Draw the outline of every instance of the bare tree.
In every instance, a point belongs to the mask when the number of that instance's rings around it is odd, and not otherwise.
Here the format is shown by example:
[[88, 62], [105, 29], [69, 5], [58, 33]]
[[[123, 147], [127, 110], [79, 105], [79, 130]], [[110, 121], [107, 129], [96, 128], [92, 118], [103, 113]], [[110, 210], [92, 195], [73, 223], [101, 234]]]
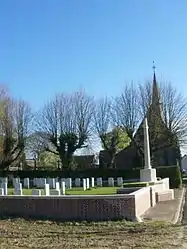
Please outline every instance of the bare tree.
[[44, 152], [46, 147], [48, 143], [47, 139], [47, 135], [45, 133], [39, 132], [33, 132], [28, 138], [28, 143], [27, 148], [29, 153], [32, 157], [36, 157], [39, 158], [40, 154]]
[[109, 157], [109, 161], [107, 167], [112, 167], [113, 159], [115, 152], [115, 148], [112, 149], [106, 142], [107, 133], [108, 133], [111, 128], [111, 101], [106, 97], [107, 98], [103, 98], [96, 102], [95, 101], [94, 120], [94, 128], [99, 137], [101, 141], [102, 147], [106, 150]]
[[185, 146], [187, 143], [187, 99], [183, 96], [181, 92], [178, 92], [176, 88], [171, 85], [173, 84], [169, 83], [166, 83], [161, 85], [160, 91], [161, 101], [161, 108], [163, 120], [166, 126], [171, 133], [175, 139], [175, 141], [177, 140], [178, 145]]
[[139, 108], [139, 116], [142, 118], [146, 116], [147, 114], [147, 112], [151, 104], [152, 98], [152, 92], [153, 88], [152, 83], [151, 81], [146, 81], [145, 84], [139, 84], [138, 88], [137, 89], [136, 96]]
[[114, 168], [115, 166], [115, 157], [118, 151], [119, 145], [124, 138], [123, 134], [121, 133], [123, 132], [120, 128], [115, 125], [114, 118], [115, 116], [112, 101], [108, 98], [106, 97], [101, 99], [95, 103], [94, 121], [94, 125], [96, 132], [98, 135], [101, 141], [102, 147], [104, 148], [103, 157], [108, 159], [107, 162], [107, 167], [110, 168]]
[[138, 101], [137, 95], [137, 91], [133, 83], [129, 84], [126, 84], [123, 91], [120, 96], [115, 98], [115, 107], [114, 105], [115, 113], [115, 119], [117, 124], [125, 130], [130, 138], [131, 139], [133, 139], [133, 136], [138, 124], [139, 120]]
[[115, 118], [116, 125], [122, 128], [127, 134], [132, 143], [137, 150], [137, 152], [140, 158], [142, 158], [144, 154], [141, 142], [135, 137], [135, 133], [139, 124], [141, 117], [139, 102], [139, 94], [137, 88], [133, 83], [127, 83], [125, 86], [123, 91], [120, 96], [116, 97], [114, 102]]
[[63, 167], [71, 167], [74, 152], [78, 149], [85, 147], [90, 134], [90, 125], [92, 120], [93, 106], [93, 101], [92, 97], [88, 96], [84, 91], [80, 91], [73, 94], [62, 94], [56, 95], [55, 99], [47, 103], [37, 117], [37, 123], [38, 131], [45, 135], [45, 148], [46, 150], [59, 156], [61, 160]]
[[13, 99], [9, 96], [8, 92], [4, 91], [4, 87], [0, 92], [0, 106], [1, 110], [0, 117], [0, 137], [1, 141], [0, 160], [0, 169], [7, 169], [11, 166], [18, 164], [23, 156], [24, 151], [26, 147], [27, 139], [28, 134], [29, 134], [32, 117], [31, 110], [29, 106], [26, 102], [20, 100], [18, 101]]
[[101, 99], [95, 103], [94, 120], [94, 127], [100, 139], [102, 144], [105, 149], [108, 149], [108, 147], [106, 143], [106, 138], [105, 140], [107, 134], [111, 128], [112, 124], [111, 113], [111, 101], [107, 97]]

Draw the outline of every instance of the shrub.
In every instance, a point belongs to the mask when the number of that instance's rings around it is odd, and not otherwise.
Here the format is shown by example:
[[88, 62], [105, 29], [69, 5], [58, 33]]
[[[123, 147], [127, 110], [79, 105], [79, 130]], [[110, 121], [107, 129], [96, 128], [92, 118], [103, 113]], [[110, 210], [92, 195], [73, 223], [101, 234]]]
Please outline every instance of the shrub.
[[48, 177], [54, 178], [58, 177], [65, 178], [70, 177], [74, 178], [78, 177], [80, 178], [93, 177], [101, 177], [105, 180], [106, 180], [110, 177], [115, 177], [113, 178], [122, 177], [125, 179], [139, 179], [140, 175], [140, 170], [136, 169], [120, 170], [122, 169], [116, 170], [118, 169], [96, 169], [92, 168], [94, 169], [74, 170], [52, 170], [54, 171], [46, 170], [25, 171], [1, 171], [0, 173], [0, 177], [9, 176], [11, 175], [15, 177], [25, 178], [27, 177], [32, 178], [43, 177], [47, 178]]
[[168, 167], [164, 166], [166, 167], [161, 167], [157, 168], [157, 176], [162, 178], [166, 178], [169, 177], [170, 181], [170, 188], [181, 188], [182, 184], [182, 177], [181, 172], [179, 166], [166, 166]]

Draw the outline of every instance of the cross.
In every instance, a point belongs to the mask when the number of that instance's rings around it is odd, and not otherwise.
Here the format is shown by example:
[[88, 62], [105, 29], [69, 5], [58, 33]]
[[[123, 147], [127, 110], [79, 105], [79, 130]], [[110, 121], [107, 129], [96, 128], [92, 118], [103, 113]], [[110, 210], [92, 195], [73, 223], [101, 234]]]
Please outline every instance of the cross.
[[152, 69], [153, 67], [153, 71], [155, 74], [156, 65], [155, 67], [155, 62], [153, 60], [153, 65]]

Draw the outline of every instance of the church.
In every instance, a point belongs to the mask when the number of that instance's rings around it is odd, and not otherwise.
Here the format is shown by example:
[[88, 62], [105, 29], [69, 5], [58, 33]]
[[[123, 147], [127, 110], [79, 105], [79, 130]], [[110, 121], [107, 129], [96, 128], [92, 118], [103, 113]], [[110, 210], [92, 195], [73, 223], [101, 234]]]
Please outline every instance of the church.
[[[146, 116], [148, 121], [149, 131], [150, 144], [151, 154], [151, 162], [153, 167], [164, 166], [168, 166], [180, 164], [181, 159], [180, 148], [178, 144], [174, 134], [169, 130], [163, 120], [159, 92], [155, 71], [155, 67], [153, 67], [154, 71], [153, 73], [152, 92], [152, 96], [151, 103], [147, 111]], [[134, 138], [129, 145], [129, 146], [119, 152], [115, 157], [115, 168], [122, 169], [127, 169], [138, 168], [143, 167], [144, 161], [144, 148], [143, 123], [143, 119], [134, 136]], [[100, 166], [104, 168], [107, 164], [107, 151], [100, 151]]]

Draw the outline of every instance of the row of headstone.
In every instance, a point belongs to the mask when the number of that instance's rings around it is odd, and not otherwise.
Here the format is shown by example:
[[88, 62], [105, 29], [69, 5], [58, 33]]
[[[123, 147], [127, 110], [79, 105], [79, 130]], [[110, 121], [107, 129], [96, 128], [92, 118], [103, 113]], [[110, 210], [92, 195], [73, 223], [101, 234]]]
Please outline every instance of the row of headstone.
[[[55, 187], [54, 189], [54, 185], [52, 189], [50, 188], [50, 184], [48, 183], [45, 184], [44, 188], [44, 192], [45, 196], [56, 196], [65, 195], [66, 190], [65, 181], [62, 181], [61, 184], [61, 186], [59, 182], [57, 182], [55, 183]], [[37, 196], [41, 196], [41, 189], [33, 189], [32, 191], [32, 195]]]
[[[44, 178], [37, 178], [39, 179], [35, 182], [38, 187], [42, 188], [42, 187], [44, 183], [44, 191], [46, 196], [55, 195], [65, 195], [65, 191], [66, 187], [68, 188], [72, 188], [72, 179], [70, 178], [65, 179], [61, 179], [61, 185], [60, 183], [55, 181], [56, 180], [52, 178], [48, 179], [49, 184], [48, 182], [47, 184]], [[19, 178], [14, 178], [13, 180], [14, 190], [14, 194], [17, 195], [23, 195], [22, 184]], [[8, 193], [8, 182], [7, 178], [2, 178], [1, 181], [0, 195], [7, 195]], [[83, 190], [86, 190], [90, 188], [94, 188], [94, 184], [95, 184], [94, 178], [91, 178], [91, 185], [90, 184], [90, 178], [85, 178], [87, 179], [83, 179]], [[40, 196], [41, 194], [41, 190], [37, 189], [33, 189], [32, 191], [32, 195], [36, 195]], [[114, 186], [114, 178], [110, 177], [109, 179], [108, 177], [108, 186]], [[118, 176], [117, 180], [117, 184], [118, 186], [122, 186], [123, 182], [123, 178]], [[103, 184], [101, 176], [100, 178], [97, 178], [97, 186], [101, 188]], [[25, 178], [24, 181], [24, 188], [29, 188], [29, 178]], [[77, 182], [77, 186], [81, 186], [81, 179], [76, 177], [75, 182], [76, 184]]]
[[[83, 188], [84, 190], [90, 188], [89, 181], [90, 179], [88, 178], [84, 179], [83, 180]], [[109, 179], [108, 177], [108, 186], [110, 187], [114, 187], [115, 185], [115, 183], [114, 178], [110, 177]], [[102, 187], [103, 185], [103, 179], [100, 177], [96, 179], [97, 188], [98, 187]], [[123, 179], [122, 177], [118, 177], [117, 180], [117, 186], [121, 187], [123, 184]], [[78, 187], [80, 186], [80, 178], [76, 178], [75, 181], [75, 186]], [[91, 188], [94, 188], [94, 182], [95, 184], [94, 178], [91, 178], [91, 184]], [[77, 186], [76, 183], [79, 183]]]
[[[112, 187], [115, 186], [115, 181], [113, 177], [109, 177], [111, 178], [108, 178], [108, 186]], [[90, 186], [89, 181], [91, 179], [87, 178], [85, 179], [87, 180], [83, 179], [83, 189], [85, 185], [87, 190]], [[102, 187], [103, 185], [103, 179], [100, 177], [96, 179], [97, 188], [98, 187]], [[75, 181], [75, 187], [81, 187], [81, 180], [80, 178], [76, 178]], [[118, 177], [117, 180], [117, 186], [122, 186], [123, 184], [123, 179], [122, 177]], [[95, 180], [92, 176], [91, 181], [91, 188], [94, 188]]]
[[[84, 191], [90, 188], [94, 188], [94, 183], [95, 185], [94, 179], [92, 176], [91, 181], [91, 185], [90, 182], [90, 178], [83, 179], [83, 189]], [[80, 182], [80, 178], [76, 178], [79, 179], [79, 183]], [[80, 184], [79, 185], [80, 187]]]
[[[47, 183], [45, 184], [44, 189], [45, 196], [56, 195], [65, 195], [65, 182], [62, 182], [62, 186], [60, 188], [60, 183], [58, 182], [56, 182], [55, 187], [55, 189], [50, 189], [50, 185]], [[14, 186], [14, 195], [23, 195], [22, 183], [17, 182]], [[0, 195], [8, 195], [8, 184], [6, 182], [2, 182], [1, 185], [0, 191]], [[37, 196], [41, 196], [41, 189], [33, 189], [32, 191], [32, 195]]]
[[[110, 187], [114, 187], [115, 185], [115, 183], [114, 178], [110, 177], [109, 179], [108, 177], [108, 186]], [[118, 177], [117, 180], [117, 186], [121, 187], [123, 184], [123, 178], [122, 177]]]
[[[66, 188], [64, 180], [63, 182], [61, 182], [61, 187], [59, 182], [57, 182], [55, 184], [55, 189], [53, 188], [54, 189], [50, 189], [50, 184], [48, 183], [45, 184], [44, 191], [45, 196], [56, 196], [65, 195]], [[41, 189], [33, 189], [32, 191], [32, 195], [37, 196], [41, 196]]]
[[[109, 177], [111, 178], [108, 178], [108, 186], [110, 187], [114, 187], [115, 185], [115, 181], [113, 177]], [[102, 187], [103, 185], [103, 179], [100, 177], [96, 179], [97, 188], [98, 187]], [[89, 182], [90, 179], [88, 178], [85, 179], [87, 180], [83, 179], [83, 189], [85, 185], [87, 190], [90, 187]], [[117, 186], [121, 187], [123, 184], [123, 179], [122, 177], [118, 177], [117, 180]], [[80, 178], [76, 178], [75, 181], [75, 186], [78, 187], [80, 186], [80, 182]], [[95, 184], [94, 178], [91, 178], [91, 188], [94, 188], [94, 182]], [[77, 181], [79, 184], [77, 185], [76, 186]]]
[[[46, 184], [50, 184], [49, 185], [51, 189], [55, 189], [56, 187], [56, 183], [60, 181], [56, 178], [34, 178], [33, 181], [33, 186], [39, 188], [44, 188]], [[60, 182], [61, 187], [62, 187], [62, 183], [65, 182], [65, 186], [67, 189], [71, 189], [72, 187], [72, 179], [70, 178], [62, 178]], [[91, 186], [89, 182], [91, 180], [88, 178], [86, 178], [86, 189], [88, 189], [90, 187], [94, 187], [95, 180], [92, 176], [91, 181]], [[81, 178], [76, 178], [75, 181], [75, 187], [81, 187], [81, 185], [84, 189], [84, 178], [81, 182]], [[28, 178], [24, 178], [23, 183], [23, 187], [27, 189], [31, 188], [30, 187], [30, 179]], [[102, 187], [103, 185], [103, 181], [101, 177], [98, 177], [96, 180], [97, 187]], [[109, 177], [108, 180], [108, 186], [110, 186], [111, 187], [115, 185], [115, 182], [113, 177]], [[117, 180], [117, 186], [122, 186], [123, 182], [123, 178], [122, 177], [118, 177]], [[13, 178], [13, 187], [20, 183], [20, 178]], [[1, 185], [2, 184], [7, 183], [8, 185], [8, 178], [6, 177], [2, 178], [0, 178]]]
[[[56, 183], [60, 181], [56, 178], [46, 178], [48, 179], [42, 178], [34, 178], [33, 181], [33, 186], [37, 187], [38, 188], [45, 188], [43, 187], [47, 184], [49, 184], [49, 185], [51, 189], [56, 189]], [[66, 178], [62, 178], [61, 181], [61, 185], [62, 187], [62, 183], [65, 182], [65, 184], [66, 188], [71, 189], [72, 187], [72, 179], [70, 178], [64, 179]], [[24, 179], [26, 187], [27, 186], [29, 186], [29, 178], [25, 178], [27, 179]]]

